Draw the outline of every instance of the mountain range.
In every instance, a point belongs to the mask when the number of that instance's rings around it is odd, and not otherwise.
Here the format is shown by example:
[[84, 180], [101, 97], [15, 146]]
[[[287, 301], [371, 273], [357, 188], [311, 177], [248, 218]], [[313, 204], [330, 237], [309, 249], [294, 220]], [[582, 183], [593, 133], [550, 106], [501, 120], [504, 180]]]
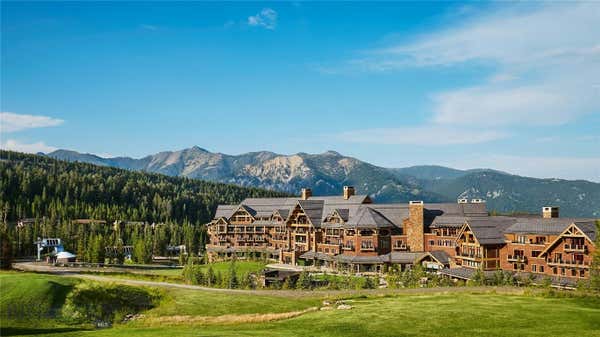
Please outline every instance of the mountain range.
[[214, 153], [195, 146], [184, 150], [162, 152], [137, 159], [126, 157], [105, 158], [95, 155], [66, 150], [59, 150], [46, 154], [50, 157], [67, 161], [78, 162], [192, 178], [276, 190], [296, 194], [304, 187], [311, 187], [314, 195], [331, 195], [340, 193], [344, 185], [354, 186], [358, 193], [368, 194], [378, 202], [405, 202], [409, 200], [423, 200], [427, 202], [443, 202], [454, 201], [458, 198], [481, 198], [486, 200], [489, 209], [502, 213], [524, 212], [537, 214], [544, 205], [560, 206], [561, 216], [600, 217], [600, 184], [582, 180], [544, 179], [519, 176], [491, 169], [460, 170], [434, 165], [399, 168], [384, 168], [331, 151], [320, 154], [299, 153], [291, 155], [283, 155], [265, 151], [233, 155]]

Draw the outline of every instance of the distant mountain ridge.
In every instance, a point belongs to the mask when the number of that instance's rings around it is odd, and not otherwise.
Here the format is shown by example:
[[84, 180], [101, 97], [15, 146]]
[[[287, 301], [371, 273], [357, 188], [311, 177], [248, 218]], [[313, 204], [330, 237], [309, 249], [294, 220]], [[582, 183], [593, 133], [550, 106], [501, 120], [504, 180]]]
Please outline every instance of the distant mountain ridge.
[[91, 154], [82, 154], [74, 151], [62, 150], [51, 152], [46, 156], [67, 161], [76, 161], [120, 168], [179, 176], [296, 193], [303, 187], [312, 187], [314, 195], [326, 195], [339, 194], [343, 185], [354, 185], [358, 193], [370, 194], [377, 202], [405, 202], [411, 200], [424, 200], [428, 202], [443, 202], [454, 201], [458, 198], [482, 198], [487, 200], [489, 209], [501, 212], [539, 212], [542, 207], [548, 205], [560, 206], [562, 215], [575, 216], [600, 217], [600, 184], [586, 181], [575, 181], [556, 179], [543, 179], [523, 177], [489, 169], [459, 170], [441, 166], [430, 165], [401, 168], [383, 168], [331, 151], [319, 154], [297, 153], [289, 156], [264, 151], [233, 155], [211, 152], [199, 147], [194, 147], [177, 151], [167, 151], [137, 159], [126, 157], [104, 158]]

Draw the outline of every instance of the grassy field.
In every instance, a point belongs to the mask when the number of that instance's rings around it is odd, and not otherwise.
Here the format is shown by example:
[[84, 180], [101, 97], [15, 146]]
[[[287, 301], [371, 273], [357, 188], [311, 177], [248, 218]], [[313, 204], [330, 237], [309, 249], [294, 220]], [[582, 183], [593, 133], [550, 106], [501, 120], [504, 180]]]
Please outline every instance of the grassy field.
[[[238, 274], [249, 273], [257, 273], [264, 269], [266, 265], [266, 262], [254, 261], [239, 261], [239, 260], [235, 262], [236, 270]], [[228, 273], [230, 266], [230, 262], [218, 262], [210, 264], [201, 265], [204, 272], [206, 272], [211, 265], [214, 272]]]
[[[183, 273], [183, 269], [149, 269], [145, 270], [133, 270], [129, 272], [121, 271], [102, 271], [98, 270], [94, 271], [83, 271], [86, 273], [122, 279], [130, 279], [154, 281], [177, 283], [184, 283]], [[246, 273], [257, 273], [264, 269], [267, 263], [256, 261], [239, 261], [235, 262], [237, 274], [240, 276]], [[200, 265], [204, 273], [212, 266], [214, 273], [220, 273], [224, 275], [229, 272], [230, 262], [217, 262], [212, 264]]]
[[[283, 313], [298, 312], [321, 304], [323, 294], [290, 293], [284, 296], [246, 294], [169, 288], [163, 288], [166, 296], [159, 306], [146, 312], [144, 319], [117, 325], [111, 329], [68, 331], [69, 327], [58, 325], [53, 329], [47, 322], [44, 326], [32, 325], [14, 325], [13, 321], [2, 320], [2, 336], [26, 333], [51, 336], [222, 336], [468, 336], [600, 336], [600, 299], [596, 297], [557, 298], [535, 295], [513, 295], [490, 292], [486, 293], [453, 293], [452, 287], [441, 293], [402, 293], [384, 296], [365, 296], [345, 300], [353, 308], [349, 310], [310, 311], [288, 319], [272, 320]], [[12, 303], [39, 303], [46, 308], [50, 303], [59, 303], [74, 282], [86, 282], [60, 277], [30, 274], [2, 273], [0, 277], [2, 291], [0, 298], [3, 308]]]

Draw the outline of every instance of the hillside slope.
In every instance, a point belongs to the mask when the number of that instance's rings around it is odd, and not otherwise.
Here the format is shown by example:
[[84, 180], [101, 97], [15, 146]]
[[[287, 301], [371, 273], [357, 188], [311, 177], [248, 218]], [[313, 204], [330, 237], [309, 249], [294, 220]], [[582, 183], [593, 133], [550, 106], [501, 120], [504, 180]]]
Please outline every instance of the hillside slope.
[[489, 169], [460, 170], [432, 165], [401, 168], [383, 168], [331, 151], [319, 154], [298, 153], [291, 155], [282, 155], [266, 151], [232, 155], [210, 152], [199, 147], [194, 147], [184, 150], [163, 152], [137, 159], [123, 157], [106, 158], [64, 150], [52, 152], [48, 156], [65, 160], [87, 162], [103, 165], [165, 174], [281, 191], [296, 194], [302, 187], [311, 187], [316, 195], [339, 194], [343, 185], [354, 185], [359, 193], [369, 194], [378, 202], [405, 202], [411, 200], [424, 200], [430, 202], [453, 201], [460, 197], [488, 199], [490, 209], [502, 212], [524, 211], [538, 213], [540, 208], [546, 205], [560, 206], [564, 216], [600, 216], [600, 184], [595, 182], [529, 178]]

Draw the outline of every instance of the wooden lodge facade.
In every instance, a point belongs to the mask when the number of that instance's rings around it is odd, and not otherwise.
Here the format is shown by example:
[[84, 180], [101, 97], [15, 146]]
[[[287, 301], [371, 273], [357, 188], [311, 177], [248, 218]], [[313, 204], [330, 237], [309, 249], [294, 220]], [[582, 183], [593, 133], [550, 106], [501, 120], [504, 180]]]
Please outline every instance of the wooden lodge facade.
[[214, 218], [207, 226], [210, 238], [206, 248], [210, 260], [226, 259], [236, 256], [260, 255], [287, 264], [311, 264], [354, 272], [382, 272], [385, 265], [399, 265], [402, 269], [418, 263], [431, 270], [440, 270], [450, 276], [466, 278], [476, 270], [493, 271], [501, 269], [517, 273], [530, 273], [575, 280], [588, 277], [597, 231], [594, 219], [580, 219], [560, 218], [556, 207], [544, 207], [542, 216], [490, 216], [487, 211], [485, 201], [477, 199], [470, 200], [462, 199], [455, 203], [426, 204], [420, 201], [390, 204], [376, 204], [366, 195], [356, 195], [353, 187], [344, 187], [342, 196], [312, 196], [311, 189], [303, 189], [300, 198], [248, 198], [238, 205], [219, 205]]

